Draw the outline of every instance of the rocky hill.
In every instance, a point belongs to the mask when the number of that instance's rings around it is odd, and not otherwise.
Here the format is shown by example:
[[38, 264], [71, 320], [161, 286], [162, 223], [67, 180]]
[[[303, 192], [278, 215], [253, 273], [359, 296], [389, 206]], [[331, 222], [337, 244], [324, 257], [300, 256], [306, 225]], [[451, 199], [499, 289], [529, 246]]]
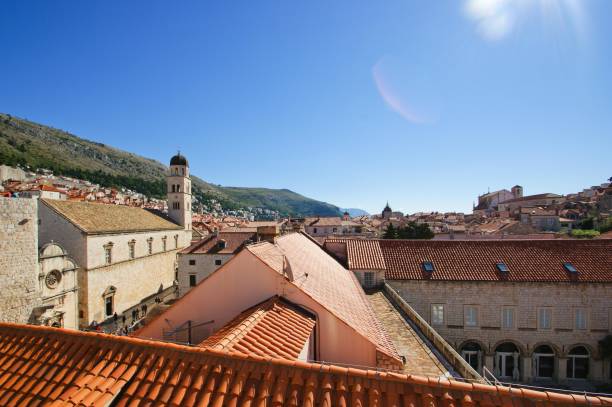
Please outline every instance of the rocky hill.
[[[33, 168], [44, 168], [52, 170], [55, 174], [76, 177], [106, 186], [125, 187], [155, 197], [163, 197], [165, 193], [165, 174], [167, 167], [158, 161], [146, 158], [96, 142], [84, 139], [64, 131], [8, 115], [0, 113], [0, 164], [29, 166]], [[236, 209], [250, 207], [257, 207], [278, 211], [283, 215], [300, 216], [335, 216], [339, 214], [339, 210], [336, 206], [305, 197], [287, 189], [274, 189], [235, 187], [225, 187], [213, 185], [193, 176], [192, 180], [194, 196], [202, 203], [214, 199], [220, 202], [224, 209]]]

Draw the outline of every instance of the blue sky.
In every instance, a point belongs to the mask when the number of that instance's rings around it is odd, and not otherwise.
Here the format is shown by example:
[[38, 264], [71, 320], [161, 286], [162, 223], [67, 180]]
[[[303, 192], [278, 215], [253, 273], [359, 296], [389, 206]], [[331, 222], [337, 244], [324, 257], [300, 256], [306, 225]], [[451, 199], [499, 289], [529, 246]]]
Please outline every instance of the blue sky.
[[588, 0], [308, 1], [177, 2], [45, 1], [4, 1], [0, 15], [1, 76], [0, 111], [71, 131], [81, 136], [166, 162], [179, 147], [188, 156], [193, 172], [213, 184], [288, 188], [311, 197], [339, 205], [379, 212], [387, 200], [394, 209], [412, 212], [423, 210], [469, 210], [477, 194], [521, 183], [527, 194], [546, 192], [570, 193], [612, 177], [612, 0]]

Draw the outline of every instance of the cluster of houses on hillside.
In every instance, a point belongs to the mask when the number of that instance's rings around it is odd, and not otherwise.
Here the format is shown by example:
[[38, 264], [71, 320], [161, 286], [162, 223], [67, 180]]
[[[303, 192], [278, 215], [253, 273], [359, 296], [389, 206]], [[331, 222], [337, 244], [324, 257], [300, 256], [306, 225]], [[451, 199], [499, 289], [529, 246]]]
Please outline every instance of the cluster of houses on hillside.
[[516, 229], [515, 234], [523, 234], [531, 228], [532, 233], [545, 232], [558, 232], [564, 227], [571, 229], [574, 224], [586, 218], [594, 218], [595, 222], [606, 222], [612, 215], [612, 185], [609, 181], [598, 186], [593, 186], [577, 193], [564, 195], [546, 193], [524, 196], [522, 187], [517, 185], [508, 190], [504, 189], [484, 194], [478, 197], [478, 204], [474, 206], [473, 214], [478, 229], [482, 229], [483, 224], [491, 223], [498, 224], [507, 233], [512, 233], [512, 228]]
[[124, 188], [119, 189], [101, 186], [85, 180], [64, 176], [54, 175], [50, 170], [27, 171], [17, 167], [11, 167], [4, 165], [0, 165], [0, 196], [26, 198], [36, 198], [99, 203], [140, 207], [165, 210], [165, 201], [147, 197], [143, 194]]

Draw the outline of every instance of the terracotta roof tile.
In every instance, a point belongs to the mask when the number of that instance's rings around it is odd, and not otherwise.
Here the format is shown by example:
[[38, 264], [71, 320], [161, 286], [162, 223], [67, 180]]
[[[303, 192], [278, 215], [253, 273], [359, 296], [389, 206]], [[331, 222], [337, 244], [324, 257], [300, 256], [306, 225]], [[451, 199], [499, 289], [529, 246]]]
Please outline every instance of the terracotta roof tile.
[[358, 369], [228, 353], [199, 348], [131, 338], [50, 328], [1, 323], [0, 328], [0, 405], [42, 405], [137, 406], [196, 406], [303, 405], [320, 406], [341, 405], [386, 406], [409, 405], [488, 405], [492, 406], [550, 404], [579, 405], [610, 405], [612, 398], [588, 397], [581, 394], [564, 394], [457, 382], [449, 380]]
[[[241, 250], [247, 241], [255, 242], [257, 239], [257, 234], [252, 232], [229, 232], [221, 231], [217, 236], [213, 235], [209, 235], [202, 240], [198, 241], [181, 251], [181, 254], [234, 254]], [[224, 247], [220, 247], [219, 244], [222, 240], [226, 242]]]
[[399, 360], [399, 356], [394, 346], [377, 319], [359, 283], [353, 273], [349, 272], [330, 256], [319, 246], [307, 237], [299, 233], [292, 233], [277, 238], [274, 245], [266, 242], [250, 246], [246, 248], [279, 273], [287, 276], [298, 287], [378, 347], [378, 349], [390, 356]]
[[246, 310], [215, 333], [202, 342], [199, 346], [212, 348], [216, 350], [234, 351], [266, 357], [270, 357], [290, 359], [297, 359], [309, 338], [315, 325], [315, 316], [279, 297], [275, 296], [264, 302]]
[[355, 239], [332, 239], [325, 239], [325, 244], [332, 243], [346, 244], [348, 265], [351, 270], [385, 270], [386, 268], [385, 262], [380, 245], [377, 240]]
[[182, 230], [182, 227], [168, 220], [145, 209], [120, 205], [115, 205], [95, 203], [71, 201], [41, 199], [42, 202], [86, 233], [110, 233], [130, 231], [178, 230]]
[[[412, 240], [374, 240], [380, 246], [386, 267], [385, 275], [387, 279], [421, 279], [444, 280], [485, 281], [565, 282], [612, 282], [612, 241], [605, 239], [589, 241], [588, 240], [506, 240], [484, 241], [434, 241]], [[368, 246], [368, 250], [352, 251], [347, 253], [349, 264], [366, 264], [378, 261], [379, 251]], [[433, 262], [435, 270], [430, 275], [422, 270], [422, 263], [426, 261]], [[578, 272], [575, 277], [562, 266], [566, 262], [572, 263]], [[509, 269], [509, 273], [500, 273], [495, 264], [500, 262], [505, 263]]]

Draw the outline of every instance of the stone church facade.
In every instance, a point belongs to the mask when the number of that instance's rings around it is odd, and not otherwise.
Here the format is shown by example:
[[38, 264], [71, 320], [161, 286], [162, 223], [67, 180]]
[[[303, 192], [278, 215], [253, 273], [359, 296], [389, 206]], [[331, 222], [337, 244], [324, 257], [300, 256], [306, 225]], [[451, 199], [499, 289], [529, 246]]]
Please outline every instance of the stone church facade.
[[[38, 209], [40, 221], [39, 232], [39, 242], [56, 242], [63, 247], [79, 267], [78, 276], [78, 326], [84, 328], [95, 322], [99, 323], [138, 304], [143, 300], [175, 285], [176, 253], [191, 243], [191, 192], [187, 160], [179, 155], [172, 158], [168, 186], [169, 208], [174, 200], [181, 200], [180, 210], [171, 210], [167, 216], [140, 208], [81, 202], [74, 202], [42, 199]], [[179, 193], [170, 186], [177, 184], [184, 186]]]

